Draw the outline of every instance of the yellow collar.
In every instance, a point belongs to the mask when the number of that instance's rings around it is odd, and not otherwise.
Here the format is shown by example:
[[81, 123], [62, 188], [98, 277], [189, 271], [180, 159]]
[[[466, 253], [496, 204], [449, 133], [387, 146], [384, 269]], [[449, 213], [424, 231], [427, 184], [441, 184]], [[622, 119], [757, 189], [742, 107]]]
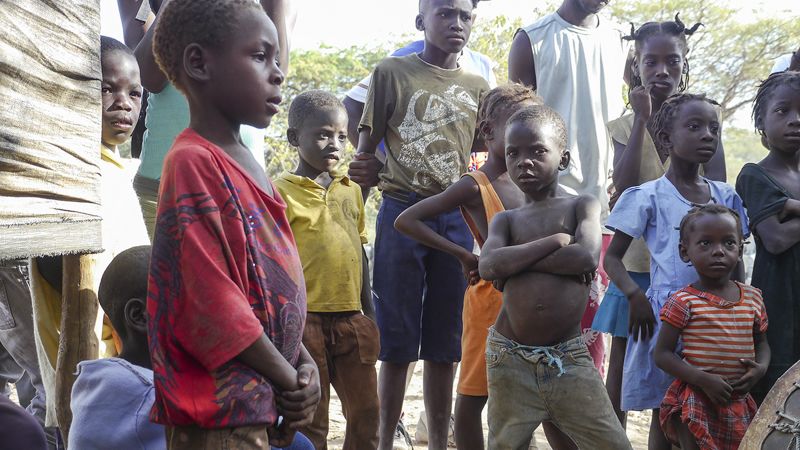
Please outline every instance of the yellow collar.
[[109, 149], [101, 144], [101, 157], [102, 159], [115, 165], [122, 169], [125, 169], [125, 167], [115, 148], [114, 150]]

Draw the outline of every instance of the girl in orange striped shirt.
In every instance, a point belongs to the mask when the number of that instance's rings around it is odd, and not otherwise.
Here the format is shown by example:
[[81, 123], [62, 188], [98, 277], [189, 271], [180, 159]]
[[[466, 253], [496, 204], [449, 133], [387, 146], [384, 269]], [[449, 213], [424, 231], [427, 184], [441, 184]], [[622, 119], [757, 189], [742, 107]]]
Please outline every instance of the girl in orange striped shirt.
[[[660, 421], [665, 435], [683, 449], [737, 449], [757, 408], [749, 391], [764, 374], [770, 360], [770, 350], [766, 340], [767, 316], [760, 290], [730, 279], [742, 252], [743, 242], [739, 214], [728, 208], [714, 203], [692, 209], [681, 221], [679, 251], [682, 260], [693, 265], [700, 280], [673, 294], [660, 312], [662, 326], [654, 353], [655, 362], [663, 370], [676, 378], [665, 396], [660, 411]], [[676, 354], [679, 338], [683, 347]]]

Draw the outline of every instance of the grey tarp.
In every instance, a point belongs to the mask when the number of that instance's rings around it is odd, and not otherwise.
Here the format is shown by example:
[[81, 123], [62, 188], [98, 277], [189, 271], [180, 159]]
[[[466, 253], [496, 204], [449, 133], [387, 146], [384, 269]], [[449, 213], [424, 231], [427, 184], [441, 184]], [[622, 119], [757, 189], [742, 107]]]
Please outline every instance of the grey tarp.
[[0, 0], [0, 260], [49, 254], [86, 253], [101, 251], [100, 220], [100, 158], [99, 151], [101, 127], [99, 41], [100, 17], [99, 0]]

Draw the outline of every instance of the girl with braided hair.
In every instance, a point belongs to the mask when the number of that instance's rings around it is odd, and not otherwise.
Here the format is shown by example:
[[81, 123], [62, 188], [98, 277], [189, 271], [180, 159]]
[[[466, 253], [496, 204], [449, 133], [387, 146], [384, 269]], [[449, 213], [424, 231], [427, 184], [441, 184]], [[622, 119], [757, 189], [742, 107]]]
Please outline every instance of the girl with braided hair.
[[[687, 37], [693, 35], [702, 24], [698, 22], [688, 29], [676, 13], [674, 21], [648, 22], [637, 28], [631, 23], [631, 34], [622, 38], [634, 42], [634, 56], [631, 62], [632, 73], [628, 96], [632, 111], [608, 123], [607, 127], [614, 147], [614, 154], [612, 178], [613, 184], [610, 199], [610, 209], [614, 206], [620, 194], [630, 187], [636, 186], [664, 175], [668, 162], [668, 154], [656, 151], [652, 131], [648, 129], [652, 116], [669, 96], [685, 91], [689, 80], [689, 70]], [[628, 305], [625, 295], [611, 282], [592, 324], [592, 329], [613, 335], [606, 384], [608, 393], [617, 414], [624, 428], [626, 421], [626, 415], [620, 404], [623, 364], [628, 335]], [[649, 285], [649, 256], [645, 243], [638, 239], [633, 242], [623, 261], [631, 276], [644, 291]], [[719, 181], [725, 181], [724, 155], [720, 144], [715, 156], [702, 168], [708, 178]]]
[[[629, 302], [629, 333], [623, 369], [621, 402], [622, 410], [653, 410], [649, 442], [649, 449], [669, 449], [670, 445], [664, 436], [659, 421], [659, 407], [673, 378], [656, 366], [653, 357], [656, 338], [660, 328], [656, 318], [669, 296], [679, 289], [697, 280], [697, 274], [693, 268], [681, 260], [678, 249], [679, 235], [677, 230], [682, 218], [693, 206], [711, 203], [721, 204], [737, 211], [742, 218], [745, 214], [742, 201], [733, 189], [725, 183], [711, 180], [700, 175], [700, 167], [710, 161], [718, 150], [720, 126], [718, 104], [704, 96], [683, 93], [668, 97], [651, 120], [649, 128], [658, 151], [669, 155], [669, 164], [664, 175], [654, 180], [627, 189], [620, 197], [607, 222], [607, 227], [615, 232], [604, 261], [608, 275]], [[633, 240], [643, 237], [650, 255], [649, 271], [651, 284], [645, 291], [630, 275], [623, 259]], [[736, 272], [740, 281], [744, 276], [740, 264]], [[743, 236], [748, 234], [746, 223], [743, 219]]]
[[755, 235], [756, 257], [753, 269], [752, 284], [763, 291], [767, 311], [774, 319], [766, 337], [773, 349], [773, 357], [765, 376], [752, 392], [759, 403], [782, 374], [800, 359], [800, 72], [775, 72], [760, 85], [754, 104], [753, 115], [756, 127], [770, 153], [760, 162], [745, 164], [737, 179], [736, 188], [747, 206], [749, 219]]

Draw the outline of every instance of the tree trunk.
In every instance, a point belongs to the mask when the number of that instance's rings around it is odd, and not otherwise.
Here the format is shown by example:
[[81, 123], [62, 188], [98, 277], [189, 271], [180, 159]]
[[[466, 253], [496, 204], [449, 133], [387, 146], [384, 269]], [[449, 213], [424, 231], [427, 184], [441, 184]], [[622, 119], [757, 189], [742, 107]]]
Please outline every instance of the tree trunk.
[[94, 290], [92, 277], [93, 261], [91, 255], [63, 255], [62, 307], [61, 330], [56, 370], [56, 417], [65, 443], [68, 442], [68, 435], [72, 417], [70, 405], [72, 387], [76, 378], [76, 369], [79, 361], [98, 358], [98, 342], [94, 332], [94, 327], [98, 312], [97, 294]]

